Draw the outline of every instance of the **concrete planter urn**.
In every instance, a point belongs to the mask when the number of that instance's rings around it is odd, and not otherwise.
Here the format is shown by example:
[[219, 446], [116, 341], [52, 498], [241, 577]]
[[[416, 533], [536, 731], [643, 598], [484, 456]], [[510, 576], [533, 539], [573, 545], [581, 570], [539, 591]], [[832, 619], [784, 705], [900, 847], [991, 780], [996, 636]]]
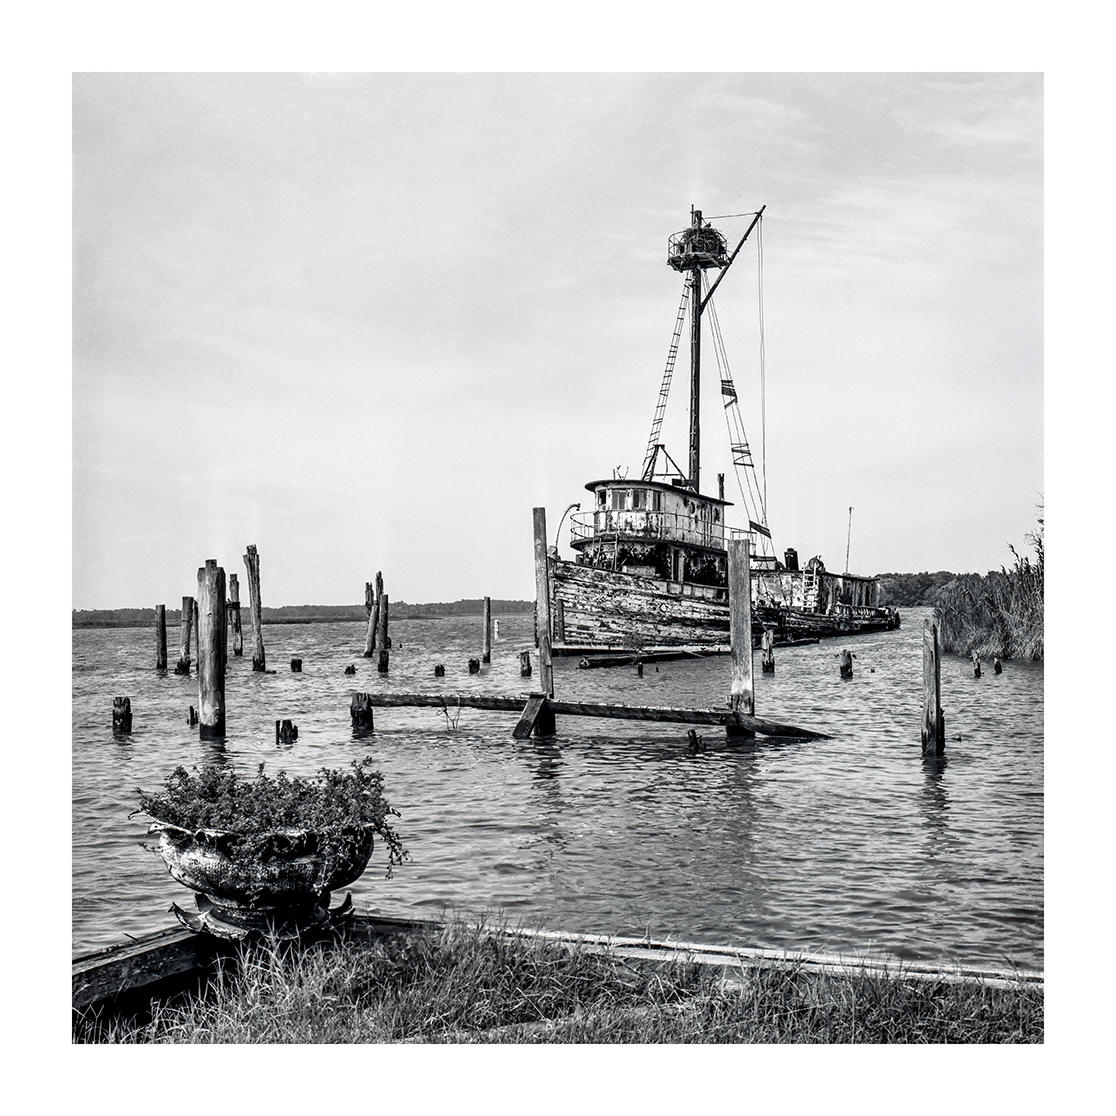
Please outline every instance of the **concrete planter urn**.
[[331, 891], [355, 882], [367, 867], [374, 845], [375, 825], [354, 826], [322, 831], [289, 829], [251, 836], [220, 830], [192, 830], [157, 820], [149, 829], [150, 836], [158, 836], [158, 849], [172, 877], [195, 892], [196, 913], [172, 907], [177, 917], [191, 929], [230, 939], [243, 939], [254, 931], [282, 938], [295, 937], [309, 929], [334, 923], [351, 912], [351, 897], [333, 912], [329, 908]]

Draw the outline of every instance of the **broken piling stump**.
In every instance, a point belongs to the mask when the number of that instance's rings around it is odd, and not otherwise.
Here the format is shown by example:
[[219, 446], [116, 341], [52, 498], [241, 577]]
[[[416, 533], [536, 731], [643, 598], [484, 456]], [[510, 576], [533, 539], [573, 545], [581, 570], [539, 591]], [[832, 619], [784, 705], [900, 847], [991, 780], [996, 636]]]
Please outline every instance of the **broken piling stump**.
[[344, 668], [344, 675], [356, 675], [356, 668], [355, 664], [350, 664]]
[[981, 663], [979, 655], [975, 650], [971, 654], [971, 658], [973, 670], [973, 675], [975, 679], [981, 678]]
[[764, 629], [761, 639], [762, 654], [761, 659], [761, 666], [763, 673], [775, 673], [774, 638], [772, 630], [769, 627]]
[[483, 600], [483, 635], [482, 662], [486, 664], [491, 663], [492, 624], [491, 609], [491, 597], [485, 596]]
[[521, 677], [529, 677], [532, 673], [532, 668], [530, 655], [530, 651], [522, 651], [519, 656], [520, 662], [520, 673]]
[[201, 736], [224, 736], [226, 724], [225, 693], [225, 677], [227, 657], [227, 616], [225, 586], [225, 572], [214, 559], [208, 559], [203, 568], [198, 569], [198, 649], [199, 723]]
[[132, 728], [132, 711], [129, 697], [113, 697], [112, 721], [114, 734], [130, 733]]
[[637, 661], [636, 666], [636, 671], [637, 677], [643, 678], [644, 674], [644, 663], [641, 661]]
[[192, 634], [195, 612], [195, 604], [193, 596], [184, 596], [182, 600], [180, 630], [180, 655], [175, 668], [175, 674], [186, 675], [190, 674], [191, 658]]
[[370, 694], [354, 692], [351, 697], [350, 710], [353, 730], [366, 730], [374, 728], [374, 720], [373, 707]]
[[437, 664], [434, 668], [434, 677], [444, 677], [445, 673], [445, 666], [441, 664]]
[[248, 546], [243, 558], [247, 569], [254, 651], [252, 661], [253, 671], [266, 672], [266, 662], [262, 631], [262, 610], [260, 592], [259, 554], [254, 544]]
[[853, 676], [853, 653], [848, 650], [843, 650], [840, 654], [840, 677], [845, 680], [850, 680]]
[[1002, 665], [1001, 660], [999, 656], [995, 656], [994, 659], [993, 666], [994, 674], [998, 675], [1002, 673]]
[[468, 672], [470, 675], [479, 673], [480, 669], [480, 661], [475, 658], [470, 658], [468, 661]]
[[156, 621], [156, 670], [163, 670], [167, 669], [167, 645], [165, 604], [155, 605]]
[[302, 673], [302, 658], [292, 658], [290, 661], [290, 668], [293, 673]]
[[291, 743], [298, 739], [298, 729], [291, 719], [283, 719], [275, 721], [276, 733], [276, 743]]
[[389, 636], [389, 596], [382, 591], [382, 577], [377, 573], [377, 584], [379, 588], [376, 607], [377, 623], [377, 647], [382, 652], [390, 649], [392, 645]]
[[189, 707], [187, 722], [188, 726], [193, 727], [197, 726], [199, 721], [198, 714], [194, 706]]

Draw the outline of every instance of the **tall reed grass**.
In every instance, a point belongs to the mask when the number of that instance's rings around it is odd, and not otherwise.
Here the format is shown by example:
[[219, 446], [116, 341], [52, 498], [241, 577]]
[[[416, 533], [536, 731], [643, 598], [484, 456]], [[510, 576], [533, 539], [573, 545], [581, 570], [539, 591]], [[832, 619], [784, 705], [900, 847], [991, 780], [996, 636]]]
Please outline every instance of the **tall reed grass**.
[[788, 970], [739, 970], [728, 983], [720, 970], [689, 964], [652, 964], [488, 932], [482, 927], [453, 924], [439, 931], [415, 932], [367, 945], [348, 943], [296, 950], [273, 944], [243, 950], [238, 965], [220, 974], [206, 992], [172, 1005], [158, 1006], [145, 1024], [81, 1020], [75, 1041], [103, 1043], [709, 1043], [1024, 1043], [1043, 1041], [1043, 996], [1040, 988], [997, 989], [971, 984], [929, 983], [871, 976], [833, 977]]
[[940, 617], [943, 649], [949, 652], [1041, 661], [1044, 657], [1044, 519], [1040, 516], [1035, 530], [1026, 536], [1035, 557], [1020, 553], [1011, 545], [1014, 562], [1010, 569], [1003, 567], [984, 576], [973, 574], [959, 576], [940, 588], [932, 599]]

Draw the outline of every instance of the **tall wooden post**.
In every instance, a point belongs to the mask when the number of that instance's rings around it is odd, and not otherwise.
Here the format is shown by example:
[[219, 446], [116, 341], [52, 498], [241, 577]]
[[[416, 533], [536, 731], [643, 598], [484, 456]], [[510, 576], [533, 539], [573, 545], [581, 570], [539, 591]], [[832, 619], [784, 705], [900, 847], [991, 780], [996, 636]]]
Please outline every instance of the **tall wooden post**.
[[936, 613], [924, 621], [923, 642], [923, 713], [921, 735], [922, 751], [924, 755], [941, 756], [945, 750], [945, 738], [944, 715], [941, 706], [940, 681], [940, 641], [939, 620]]
[[380, 651], [386, 652], [390, 649], [391, 645], [388, 635], [389, 611], [389, 597], [382, 590], [378, 592], [376, 605], [377, 625], [377, 646]]
[[261, 672], [266, 670], [265, 653], [262, 634], [262, 611], [260, 593], [259, 558], [255, 544], [247, 546], [247, 553], [243, 556], [247, 571], [250, 602], [250, 611], [253, 633], [254, 649], [252, 662], [254, 671]]
[[214, 559], [207, 559], [204, 568], [198, 569], [198, 646], [199, 728], [201, 736], [223, 737], [225, 733], [226, 717], [225, 694], [225, 677], [227, 657], [226, 573]]
[[228, 591], [229, 599], [228, 606], [232, 630], [233, 642], [232, 647], [234, 656], [240, 657], [243, 653], [243, 638], [240, 605], [238, 576], [235, 572], [228, 575]]
[[365, 603], [367, 619], [367, 623], [365, 636], [364, 657], [371, 657], [375, 648], [376, 640], [376, 627], [377, 619], [375, 607], [375, 594], [374, 583], [368, 582], [365, 587]]
[[483, 640], [482, 663], [487, 664], [491, 663], [491, 650], [492, 634], [491, 627], [492, 623], [491, 612], [491, 601], [490, 597], [486, 596], [483, 601]]
[[156, 621], [156, 670], [165, 670], [167, 666], [166, 608], [164, 604], [155, 605]]
[[194, 608], [195, 604], [193, 596], [184, 596], [182, 600], [180, 630], [180, 656], [175, 668], [175, 674], [189, 674], [191, 662], [192, 630], [195, 615]]
[[199, 610], [197, 598], [193, 599], [193, 627], [194, 649], [194, 661], [196, 662], [200, 654], [199, 633]]
[[543, 694], [554, 697], [553, 669], [551, 643], [551, 615], [549, 589], [549, 575], [547, 551], [546, 516], [545, 507], [535, 507], [533, 511], [534, 554], [536, 589], [536, 613], [540, 666], [540, 679]]
[[[727, 542], [730, 622], [730, 639], [732, 670], [729, 704], [731, 711], [751, 716], [755, 714], [752, 634], [751, 630], [750, 537], [733, 537]], [[731, 722], [726, 727], [729, 737], [752, 737], [755, 733]]]

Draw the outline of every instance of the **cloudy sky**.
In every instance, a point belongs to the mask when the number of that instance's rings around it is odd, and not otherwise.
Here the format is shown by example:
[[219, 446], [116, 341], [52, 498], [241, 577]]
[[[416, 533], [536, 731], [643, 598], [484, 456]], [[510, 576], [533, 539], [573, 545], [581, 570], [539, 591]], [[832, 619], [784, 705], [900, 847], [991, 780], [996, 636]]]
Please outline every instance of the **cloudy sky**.
[[[777, 544], [843, 567], [848, 505], [854, 505], [851, 566], [856, 571], [996, 569], [1032, 526], [1043, 488], [1042, 369], [1042, 79], [1034, 75], [382, 75], [77, 75], [74, 79], [73, 607], [175, 605], [207, 557], [242, 575], [245, 545], [260, 547], [264, 604], [355, 603], [378, 568], [394, 600], [532, 596], [531, 507], [546, 505], [552, 526], [589, 481], [641, 463], [682, 286], [665, 262], [667, 236], [688, 224], [691, 204], [713, 217], [767, 208], [763, 228], [769, 518]], [[760, 444], [756, 250], [747, 245], [715, 298], [752, 445]], [[709, 362], [703, 426], [703, 488], [729, 463], [713, 362]], [[685, 383], [677, 376], [665, 434], [669, 450], [685, 462]], [[733, 244], [747, 219], [715, 221]]]

